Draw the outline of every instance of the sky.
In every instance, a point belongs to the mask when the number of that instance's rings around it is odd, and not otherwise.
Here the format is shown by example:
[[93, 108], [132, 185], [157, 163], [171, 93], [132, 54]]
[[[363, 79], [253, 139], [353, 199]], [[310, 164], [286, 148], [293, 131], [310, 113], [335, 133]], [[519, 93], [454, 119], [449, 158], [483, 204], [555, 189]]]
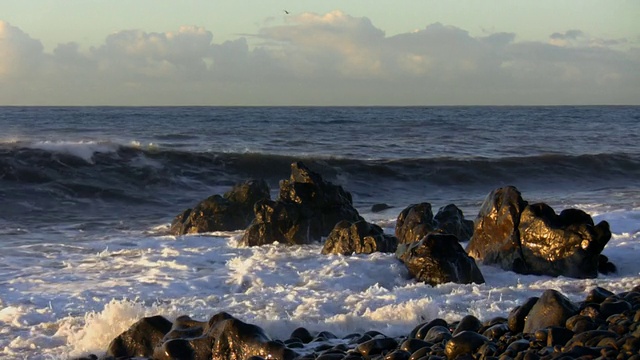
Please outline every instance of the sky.
[[0, 5], [0, 105], [230, 105], [360, 105], [640, 105], [640, 1], [634, 0], [473, 0], [404, 0], [398, 1], [360, 0], [242, 0], [1, 0]]

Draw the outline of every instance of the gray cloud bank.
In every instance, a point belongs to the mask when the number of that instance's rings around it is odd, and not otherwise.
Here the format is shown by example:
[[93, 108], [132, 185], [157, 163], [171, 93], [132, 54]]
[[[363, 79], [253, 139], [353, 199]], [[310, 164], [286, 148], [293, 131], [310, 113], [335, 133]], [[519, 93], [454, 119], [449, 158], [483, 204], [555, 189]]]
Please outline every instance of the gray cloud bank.
[[0, 22], [0, 105], [477, 105], [594, 104], [640, 104], [640, 49], [632, 39], [605, 39], [593, 38], [577, 29], [550, 33], [548, 42], [518, 42], [514, 33], [497, 33], [475, 38], [461, 28], [436, 23], [410, 33], [388, 36], [366, 18], [357, 18], [335, 11], [321, 15], [309, 13], [288, 17], [283, 25], [264, 27], [258, 33], [217, 44], [212, 33], [201, 27], [187, 26], [167, 33], [149, 33], [137, 30], [127, 30], [109, 35], [101, 45], [83, 52], [76, 43], [60, 44], [50, 53], [44, 51], [43, 44], [12, 24]]

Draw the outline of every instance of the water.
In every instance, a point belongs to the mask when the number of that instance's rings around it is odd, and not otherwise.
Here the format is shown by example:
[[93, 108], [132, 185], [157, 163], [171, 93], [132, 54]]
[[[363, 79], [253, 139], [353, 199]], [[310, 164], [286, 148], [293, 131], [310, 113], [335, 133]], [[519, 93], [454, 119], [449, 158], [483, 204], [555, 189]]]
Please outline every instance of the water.
[[[263, 327], [272, 338], [285, 338], [298, 326], [340, 334], [377, 329], [391, 336], [405, 334], [419, 322], [437, 317], [452, 321], [470, 313], [482, 319], [506, 315], [511, 308], [551, 287], [578, 301], [596, 285], [620, 292], [640, 284], [640, 265], [636, 261], [640, 243], [640, 107], [522, 107], [352, 108], [219, 108], [197, 107], [160, 108], [0, 107], [0, 357], [4, 359], [56, 359], [104, 352], [110, 340], [143, 316], [162, 314], [170, 319], [186, 314], [203, 321], [221, 310]], [[434, 288], [408, 279], [405, 268], [391, 255], [321, 256], [321, 244], [290, 247], [275, 245], [247, 248], [236, 245], [243, 231], [173, 237], [165, 233], [174, 216], [207, 196], [228, 190], [232, 184], [251, 178], [265, 178], [276, 197], [278, 180], [288, 177], [290, 163], [299, 159], [330, 181], [353, 193], [355, 207], [369, 221], [377, 223], [391, 234], [399, 211], [410, 204], [427, 201], [437, 208], [453, 202], [472, 220], [486, 194], [503, 185], [517, 185], [526, 200], [548, 202], [556, 211], [575, 206], [592, 214], [596, 221], [609, 220], [614, 236], [603, 252], [618, 266], [619, 273], [586, 280], [520, 275], [481, 265], [486, 285], [443, 284]], [[379, 214], [368, 210], [375, 203], [386, 203], [394, 207]]]

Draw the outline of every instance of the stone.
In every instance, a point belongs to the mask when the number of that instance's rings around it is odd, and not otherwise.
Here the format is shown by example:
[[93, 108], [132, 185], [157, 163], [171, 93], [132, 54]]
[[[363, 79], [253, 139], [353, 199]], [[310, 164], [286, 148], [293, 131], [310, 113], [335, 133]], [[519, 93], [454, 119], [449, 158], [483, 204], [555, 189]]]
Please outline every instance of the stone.
[[173, 220], [170, 229], [171, 234], [178, 235], [219, 231], [230, 231], [244, 229], [250, 224], [254, 217], [253, 207], [258, 200], [270, 198], [270, 191], [267, 183], [263, 180], [250, 180], [236, 185], [222, 196], [216, 194], [198, 203], [194, 208], [185, 210]]
[[465, 219], [462, 211], [453, 204], [448, 205], [439, 209], [438, 213], [434, 216], [432, 210], [431, 204], [426, 202], [411, 205], [404, 209], [398, 216], [396, 222], [395, 234], [401, 244], [407, 244], [419, 241], [430, 233], [442, 233], [454, 235], [458, 240], [463, 242], [469, 240], [473, 232], [473, 222]]
[[533, 333], [538, 330], [546, 328], [550, 326], [564, 326], [567, 320], [578, 312], [578, 307], [566, 297], [556, 290], [545, 290], [531, 309], [526, 317], [523, 333]]
[[429, 284], [433, 286], [440, 284], [451, 282], [464, 284], [475, 283], [479, 284], [484, 283], [484, 279], [473, 258], [468, 256], [454, 235], [431, 233], [420, 241], [407, 245], [399, 246], [396, 255], [407, 267], [410, 275], [418, 280]]
[[160, 343], [166, 334], [171, 330], [172, 323], [162, 316], [144, 317], [135, 323], [127, 330], [119, 335], [109, 343], [106, 355], [116, 358], [143, 357], [149, 357], [153, 355], [156, 344]]
[[539, 297], [531, 297], [521, 305], [517, 306], [511, 310], [507, 318], [508, 322], [508, 326], [511, 332], [515, 333], [519, 333], [523, 331], [525, 325], [525, 321], [527, 316], [533, 307], [539, 299]]
[[324, 181], [320, 175], [312, 171], [301, 162], [294, 162], [291, 166], [291, 174], [289, 179], [280, 181], [280, 186], [278, 199], [274, 201], [264, 200], [257, 202], [254, 208], [255, 218], [246, 229], [240, 244], [247, 246], [257, 246], [277, 242], [290, 245], [318, 242], [324, 237], [328, 236], [338, 222], [346, 220], [354, 223], [363, 219], [352, 205], [352, 195], [340, 186]]
[[608, 223], [603, 221], [595, 225], [591, 217], [583, 211], [576, 209], [567, 209], [556, 215], [552, 208], [543, 203], [531, 204], [522, 199], [520, 192], [513, 185], [494, 190], [486, 198], [474, 223], [474, 233], [467, 247], [468, 254], [484, 264], [495, 264], [506, 270], [524, 274], [563, 276], [578, 278], [597, 278], [598, 269], [602, 267], [602, 251], [611, 237]]
[[491, 340], [478, 333], [470, 331], [463, 331], [453, 337], [446, 343], [445, 352], [447, 359], [455, 359], [459, 356], [465, 354], [472, 354], [483, 345]]
[[340, 254], [344, 255], [359, 254], [370, 254], [374, 252], [392, 253], [396, 251], [397, 247], [397, 239], [393, 236], [384, 234], [383, 230], [377, 225], [369, 223], [363, 220], [354, 223], [344, 220], [337, 223], [331, 232], [325, 242], [322, 250], [322, 254]]

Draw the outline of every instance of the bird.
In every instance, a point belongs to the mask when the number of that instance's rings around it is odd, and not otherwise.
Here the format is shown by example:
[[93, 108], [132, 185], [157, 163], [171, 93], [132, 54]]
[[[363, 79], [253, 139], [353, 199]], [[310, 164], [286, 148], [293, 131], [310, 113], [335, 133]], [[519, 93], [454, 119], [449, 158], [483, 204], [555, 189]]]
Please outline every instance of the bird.
[[288, 12], [286, 9], [282, 11], [284, 11], [284, 13], [288, 15], [289, 14], [289, 10]]

